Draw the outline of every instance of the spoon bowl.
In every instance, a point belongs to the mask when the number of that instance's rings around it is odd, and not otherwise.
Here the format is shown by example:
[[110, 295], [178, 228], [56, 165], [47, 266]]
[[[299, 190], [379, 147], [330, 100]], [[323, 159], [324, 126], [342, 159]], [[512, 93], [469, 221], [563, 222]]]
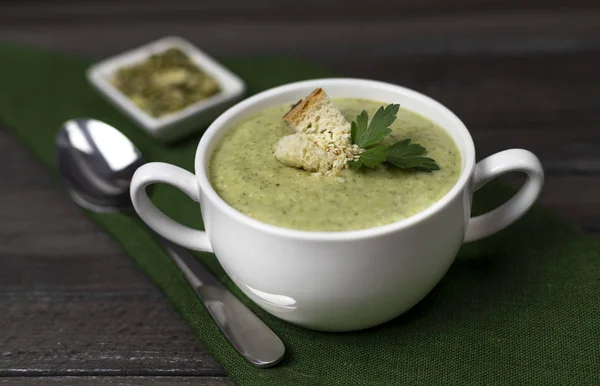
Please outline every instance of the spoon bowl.
[[136, 169], [145, 163], [141, 153], [129, 139], [119, 131], [104, 122], [92, 119], [73, 119], [64, 123], [56, 139], [56, 153], [59, 172], [65, 182], [72, 197], [78, 204], [92, 210], [104, 212], [111, 211], [130, 210], [132, 206], [129, 189], [132, 177]]

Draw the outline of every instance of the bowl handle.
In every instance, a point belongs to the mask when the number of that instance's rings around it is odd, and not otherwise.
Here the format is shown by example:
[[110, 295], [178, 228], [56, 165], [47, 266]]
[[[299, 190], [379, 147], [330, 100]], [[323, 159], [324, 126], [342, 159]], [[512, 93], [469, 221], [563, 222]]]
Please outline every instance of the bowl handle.
[[193, 200], [198, 202], [200, 198], [199, 189], [194, 175], [186, 170], [166, 163], [155, 162], [143, 165], [135, 171], [131, 184], [130, 193], [135, 210], [145, 223], [158, 234], [175, 243], [187, 248], [200, 251], [213, 252], [206, 232], [187, 227], [173, 220], [157, 208], [151, 201], [146, 192], [146, 187], [155, 183], [165, 183], [177, 188], [184, 192]]
[[492, 155], [482, 160], [476, 164], [471, 186], [472, 191], [476, 191], [493, 179], [508, 172], [519, 171], [527, 174], [527, 180], [521, 188], [511, 199], [495, 209], [482, 215], [471, 218], [468, 224], [464, 242], [471, 242], [486, 237], [503, 229], [521, 217], [533, 204], [540, 194], [544, 181], [544, 173], [539, 159], [529, 151], [521, 149], [510, 149]]

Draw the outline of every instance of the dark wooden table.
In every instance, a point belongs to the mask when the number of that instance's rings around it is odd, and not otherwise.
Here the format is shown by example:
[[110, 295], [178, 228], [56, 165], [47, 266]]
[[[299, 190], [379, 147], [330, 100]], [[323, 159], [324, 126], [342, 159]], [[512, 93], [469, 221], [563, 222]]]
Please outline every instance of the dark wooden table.
[[[0, 2], [0, 39], [21, 42], [95, 58], [103, 57], [168, 34], [185, 36], [216, 57], [264, 54], [287, 54], [315, 61], [346, 75], [391, 81], [423, 91], [449, 106], [464, 120], [475, 138], [479, 159], [505, 148], [522, 147], [536, 152], [545, 166], [547, 181], [541, 201], [591, 233], [600, 233], [600, 4], [596, 1], [538, 1], [422, 0], [353, 2], [237, 0], [205, 1], [68, 1], [54, 2], [24, 0]], [[39, 164], [5, 129], [0, 132], [0, 384], [84, 384], [231, 385], [225, 373], [153, 285], [108, 237], [98, 230], [47, 175]]]

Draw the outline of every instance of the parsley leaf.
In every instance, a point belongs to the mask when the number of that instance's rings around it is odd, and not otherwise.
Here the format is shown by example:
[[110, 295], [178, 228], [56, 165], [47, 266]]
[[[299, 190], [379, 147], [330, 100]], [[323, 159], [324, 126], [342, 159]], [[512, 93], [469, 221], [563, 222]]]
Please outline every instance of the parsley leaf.
[[387, 128], [388, 133], [392, 131], [388, 127], [396, 120], [400, 105], [396, 104], [391, 104], [385, 107], [382, 106], [378, 109], [371, 121], [369, 126], [369, 130], [375, 130], [378, 128]]
[[363, 166], [366, 166], [372, 168], [382, 163], [386, 160], [386, 146], [379, 145], [369, 149], [361, 154], [360, 155], [359, 159], [347, 162], [351, 168], [359, 169]]
[[429, 172], [435, 170], [439, 170], [439, 167], [433, 159], [421, 156], [425, 153], [425, 148], [418, 144], [411, 144], [411, 139], [406, 139], [389, 146], [386, 150], [386, 162], [390, 163], [399, 168], [406, 169], [412, 169]]
[[440, 169], [433, 159], [423, 156], [426, 151], [424, 147], [418, 144], [411, 144], [411, 139], [406, 139], [389, 146], [389, 147], [381, 144], [385, 137], [391, 133], [390, 125], [396, 120], [399, 109], [399, 105], [395, 104], [391, 104], [385, 107], [379, 108], [368, 125], [368, 114], [364, 109], [351, 124], [351, 139], [352, 143], [365, 150], [357, 160], [349, 161], [348, 164], [352, 169], [359, 169], [365, 166], [371, 168], [385, 162], [401, 169], [410, 169], [429, 172]]
[[360, 140], [359, 141], [359, 136], [367, 130], [368, 120], [368, 113], [364, 109], [351, 124], [351, 140], [353, 144], [358, 144]]
[[391, 104], [386, 107], [380, 107], [372, 119], [370, 124], [367, 127], [368, 119], [368, 113], [364, 110], [357, 116], [356, 120], [351, 123], [351, 135], [352, 143], [357, 145], [362, 148], [367, 148], [381, 142], [385, 137], [391, 133], [391, 129], [389, 129], [389, 125], [395, 121], [397, 113], [399, 109], [399, 105], [395, 104]]

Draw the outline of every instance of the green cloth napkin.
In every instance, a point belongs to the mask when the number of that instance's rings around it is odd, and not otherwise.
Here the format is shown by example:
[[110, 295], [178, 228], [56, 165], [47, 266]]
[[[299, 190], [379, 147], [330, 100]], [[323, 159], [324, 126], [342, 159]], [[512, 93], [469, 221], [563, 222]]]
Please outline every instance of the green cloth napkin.
[[[385, 325], [354, 333], [325, 333], [306, 330], [276, 319], [254, 305], [228, 279], [211, 253], [196, 255], [238, 296], [280, 336], [287, 348], [286, 357], [280, 365], [270, 369], [257, 369], [248, 364], [226, 341], [174, 264], [135, 218], [117, 214], [89, 214], [123, 249], [156, 284], [238, 385], [347, 385], [514, 384], [567, 385], [600, 384], [600, 241], [585, 235], [571, 225], [539, 208], [535, 208], [522, 219], [508, 229], [481, 242], [465, 245], [446, 276], [428, 297], [410, 311]], [[55, 174], [53, 138], [63, 121], [76, 117], [95, 117], [119, 128], [137, 144], [148, 160], [168, 162], [191, 170], [199, 135], [169, 147], [153, 140], [103, 100], [87, 82], [84, 73], [89, 61], [29, 48], [0, 44], [0, 120]], [[251, 94], [290, 81], [331, 76], [329, 71], [303, 62], [284, 58], [244, 58], [224, 61], [227, 66], [246, 80]], [[199, 208], [183, 194], [166, 186], [157, 186], [153, 194], [153, 201], [172, 217], [190, 226], [202, 227]], [[494, 207], [511, 195], [513, 190], [492, 184], [475, 195], [476, 212]]]

